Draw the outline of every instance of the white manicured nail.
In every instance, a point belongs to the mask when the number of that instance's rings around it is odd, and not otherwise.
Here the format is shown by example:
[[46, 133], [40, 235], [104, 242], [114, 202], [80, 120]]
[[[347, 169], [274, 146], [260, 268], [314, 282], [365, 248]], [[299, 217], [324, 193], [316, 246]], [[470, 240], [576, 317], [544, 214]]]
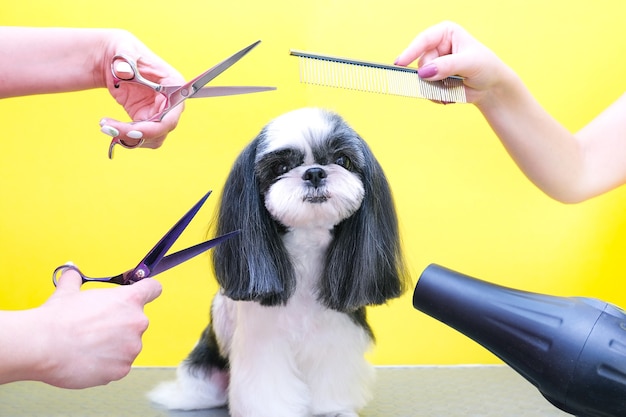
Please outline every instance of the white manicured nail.
[[143, 133], [141, 131], [133, 130], [131, 131], [129, 131], [126, 136], [132, 139], [140, 139], [143, 137]]
[[119, 131], [113, 127], [107, 125], [103, 125], [101, 128], [101, 132], [112, 137], [116, 137], [119, 135]]

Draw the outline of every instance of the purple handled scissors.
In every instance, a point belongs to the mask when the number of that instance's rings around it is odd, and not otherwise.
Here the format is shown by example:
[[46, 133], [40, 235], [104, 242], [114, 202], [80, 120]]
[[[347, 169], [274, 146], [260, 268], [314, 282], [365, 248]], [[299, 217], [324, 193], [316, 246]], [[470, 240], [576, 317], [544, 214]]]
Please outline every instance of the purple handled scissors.
[[[183, 85], [177, 86], [165, 86], [145, 79], [140, 73], [134, 60], [124, 55], [114, 55], [111, 64], [111, 70], [116, 89], [121, 83], [128, 82], [143, 85], [163, 95], [166, 99], [164, 109], [144, 121], [160, 121], [173, 108], [180, 104], [188, 98], [197, 98], [223, 96], [275, 90], [276, 87], [242, 86], [204, 87], [209, 81], [215, 78], [238, 61], [261, 42], [256, 41]], [[109, 148], [109, 159], [112, 159], [114, 146], [118, 144], [129, 149], [140, 147], [144, 140], [140, 140], [135, 144], [129, 144], [122, 139], [114, 137]]]
[[208, 250], [222, 242], [236, 235], [239, 231], [234, 231], [169, 255], [165, 256], [166, 253], [181, 234], [199, 210], [211, 193], [210, 191], [201, 198], [161, 239], [148, 253], [136, 267], [121, 274], [115, 276], [96, 278], [86, 277], [80, 270], [74, 266], [69, 264], [60, 266], [56, 268], [53, 274], [53, 282], [56, 287], [60, 274], [66, 269], [73, 269], [81, 275], [83, 283], [88, 282], [105, 282], [123, 285], [129, 285], [145, 278], [152, 277], [178, 265]]

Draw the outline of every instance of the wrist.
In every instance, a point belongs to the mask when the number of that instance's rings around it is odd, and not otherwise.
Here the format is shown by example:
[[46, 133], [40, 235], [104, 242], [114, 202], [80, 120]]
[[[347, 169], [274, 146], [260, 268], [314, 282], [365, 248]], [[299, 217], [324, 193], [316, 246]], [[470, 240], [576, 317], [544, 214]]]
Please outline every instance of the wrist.
[[5, 383], [26, 380], [43, 381], [53, 367], [48, 350], [51, 340], [46, 317], [40, 308], [27, 310], [13, 311], [0, 311], [0, 327], [1, 331], [0, 344], [0, 383]]
[[111, 74], [111, 62], [114, 55], [123, 52], [123, 45], [127, 43], [127, 39], [133, 36], [128, 32], [121, 29], [102, 29], [97, 33], [98, 39], [94, 41], [94, 55], [92, 58], [92, 72], [94, 76], [94, 83], [96, 88], [113, 88], [113, 80]]
[[506, 65], [502, 65], [497, 71], [496, 82], [477, 99], [474, 103], [479, 110], [485, 115], [504, 110], [514, 107], [519, 100], [524, 96], [525, 87], [522, 81], [514, 71]]

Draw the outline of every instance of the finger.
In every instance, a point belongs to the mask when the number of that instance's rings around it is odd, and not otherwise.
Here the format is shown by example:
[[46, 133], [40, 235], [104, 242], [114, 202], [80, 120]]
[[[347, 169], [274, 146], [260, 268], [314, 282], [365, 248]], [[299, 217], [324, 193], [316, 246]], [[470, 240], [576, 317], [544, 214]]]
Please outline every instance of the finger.
[[145, 140], [143, 131], [136, 127], [134, 123], [127, 123], [108, 118], [103, 118], [100, 122], [101, 132], [111, 137], [123, 140], [125, 144], [127, 144], [132, 147]]
[[[435, 58], [427, 65], [432, 68], [436, 68], [435, 70], [431, 70], [430, 72], [435, 74], [425, 78], [429, 80], [440, 80], [452, 76], [459, 76], [467, 79], [475, 76], [476, 70], [475, 62], [472, 58], [469, 53], [460, 53], [456, 54], [445, 55]], [[422, 69], [420, 69], [420, 76], [422, 76]]]
[[143, 305], [149, 303], [158, 297], [162, 292], [162, 287], [161, 283], [157, 280], [152, 278], [147, 278], [133, 284], [129, 287], [126, 287], [128, 291], [132, 292], [135, 297], [137, 297], [138, 301]]
[[433, 61], [435, 59], [439, 57], [439, 55], [438, 51], [434, 50], [429, 50], [431, 51], [426, 51], [419, 59], [418, 63], [418, 67], [421, 67], [427, 65]]
[[57, 281], [57, 287], [56, 291], [73, 291], [80, 290], [82, 283], [82, 278], [80, 274], [74, 269], [70, 268], [65, 268], [61, 273], [61, 275]]
[[101, 131], [111, 137], [116, 137], [124, 141], [124, 143], [131, 147], [138, 145], [143, 148], [148, 148], [155, 149], [161, 146], [169, 133], [176, 128], [180, 117], [184, 108], [184, 103], [175, 107], [166, 114], [161, 121], [155, 122], [123, 122], [113, 119], [105, 118], [100, 121]]
[[[445, 45], [445, 40], [449, 32], [449, 22], [442, 22], [423, 31], [418, 35], [414, 39], [404, 51], [399, 56], [395, 61], [396, 65], [406, 66], [420, 57], [426, 52], [429, 51], [438, 50], [440, 55], [442, 54], [441, 47]], [[444, 52], [442, 53], [449, 53], [452, 51]]]
[[144, 142], [141, 147], [155, 149], [161, 146], [171, 131], [173, 131], [177, 126], [182, 113], [184, 109], [184, 103], [173, 108], [158, 122], [137, 122], [131, 125], [135, 129], [143, 133]]

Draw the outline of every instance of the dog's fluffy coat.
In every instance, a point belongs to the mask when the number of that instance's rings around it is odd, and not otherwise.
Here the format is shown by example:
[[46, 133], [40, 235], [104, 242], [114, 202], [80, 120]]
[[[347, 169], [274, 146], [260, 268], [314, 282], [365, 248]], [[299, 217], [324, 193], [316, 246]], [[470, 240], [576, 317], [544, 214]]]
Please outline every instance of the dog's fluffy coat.
[[324, 110], [306, 108], [287, 113], [270, 122], [238, 157], [224, 187], [217, 227], [218, 234], [240, 229], [242, 234], [216, 247], [213, 253], [214, 270], [221, 289], [212, 302], [210, 323], [195, 348], [177, 370], [177, 380], [161, 385], [149, 394], [152, 400], [169, 408], [190, 409], [228, 406], [233, 417], [271, 417], [354, 416], [369, 401], [373, 370], [363, 356], [375, 339], [367, 322], [365, 306], [382, 303], [401, 294], [404, 288], [404, 273], [396, 215], [389, 186], [382, 169], [364, 140], [338, 115]]

